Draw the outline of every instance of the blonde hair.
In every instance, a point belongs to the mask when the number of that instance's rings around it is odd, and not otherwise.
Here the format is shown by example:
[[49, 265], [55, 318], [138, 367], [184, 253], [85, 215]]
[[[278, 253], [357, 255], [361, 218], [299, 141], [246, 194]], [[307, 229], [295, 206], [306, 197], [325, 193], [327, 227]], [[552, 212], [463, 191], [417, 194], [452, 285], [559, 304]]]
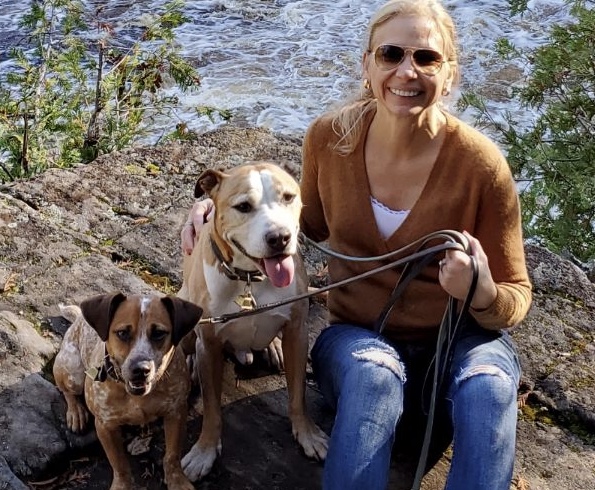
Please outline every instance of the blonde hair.
[[[426, 17], [433, 22], [444, 42], [444, 55], [449, 64], [453, 74], [453, 81], [458, 79], [458, 65], [457, 38], [453, 20], [439, 0], [389, 0], [373, 15], [368, 25], [364, 47], [364, 51], [370, 51], [372, 47], [371, 43], [377, 29], [386, 22], [396, 17], [403, 16], [415, 16]], [[376, 108], [376, 101], [370, 88], [364, 88], [362, 91], [337, 110], [332, 121], [334, 131], [340, 138], [334, 149], [344, 156], [354, 151], [362, 131], [362, 121], [365, 115]]]

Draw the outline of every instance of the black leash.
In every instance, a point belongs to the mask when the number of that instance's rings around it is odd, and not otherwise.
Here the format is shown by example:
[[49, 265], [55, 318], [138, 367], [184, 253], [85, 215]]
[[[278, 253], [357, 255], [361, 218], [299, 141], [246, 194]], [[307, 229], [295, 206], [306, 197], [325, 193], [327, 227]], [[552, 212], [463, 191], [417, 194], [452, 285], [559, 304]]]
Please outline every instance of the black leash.
[[[430, 255], [434, 257], [439, 253], [448, 250], [459, 250], [468, 253], [469, 248], [466, 237], [459, 232], [448, 230], [442, 230], [423, 237], [402, 248], [383, 255], [372, 257], [355, 257], [344, 255], [321, 246], [301, 234], [301, 238], [309, 244], [329, 255], [347, 260], [358, 261], [376, 261], [385, 260], [405, 253], [413, 249], [417, 251], [379, 267], [355, 276], [319, 288], [314, 291], [300, 294], [286, 299], [258, 306], [250, 310], [243, 310], [214, 317], [202, 318], [198, 324], [215, 324], [224, 323], [242, 317], [255, 315], [298, 301], [318, 295], [335, 288], [340, 287], [402, 265], [417, 261], [419, 259]], [[421, 250], [419, 248], [434, 240], [446, 240], [446, 242]]]
[[398, 299], [409, 284], [427, 265], [433, 261], [439, 252], [434, 252], [432, 253], [428, 253], [417, 260], [413, 262], [407, 262], [403, 271], [388, 301], [375, 324], [375, 331], [380, 334], [386, 325], [389, 316]]
[[425, 473], [433, 429], [437, 396], [445, 388], [444, 383], [445, 377], [450, 367], [455, 345], [461, 332], [461, 326], [468, 311], [477, 285], [478, 275], [478, 266], [474, 257], [470, 255], [473, 273], [471, 285], [462, 307], [457, 316], [458, 301], [450, 296], [440, 327], [436, 343], [436, 352], [434, 360], [434, 368], [432, 388], [423, 443], [413, 483], [412, 490], [419, 490]]

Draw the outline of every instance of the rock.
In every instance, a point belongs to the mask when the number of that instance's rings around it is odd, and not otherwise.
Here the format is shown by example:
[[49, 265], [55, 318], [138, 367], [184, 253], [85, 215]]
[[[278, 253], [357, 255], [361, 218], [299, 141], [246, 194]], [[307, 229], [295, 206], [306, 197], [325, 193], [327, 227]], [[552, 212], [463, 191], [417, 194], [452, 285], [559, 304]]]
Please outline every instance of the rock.
[[31, 374], [12, 386], [4, 389], [0, 395], [1, 404], [0, 413], [0, 421], [3, 431], [3, 443], [8, 449], [3, 455], [9, 465], [16, 474], [29, 477], [48, 465], [56, 455], [66, 450], [67, 446], [60, 420], [63, 416], [60, 412], [64, 408], [58, 391], [55, 386], [38, 374]]
[[12, 471], [10, 467], [4, 458], [0, 456], [0, 482], [2, 490], [28, 490], [28, 487], [20, 480], [16, 476]]
[[[93, 163], [70, 169], [52, 169], [32, 179], [2, 186], [0, 195], [0, 488], [27, 488], [23, 482], [37, 480], [36, 488], [47, 490], [67, 488], [106, 489], [112, 474], [92, 431], [76, 438], [65, 427], [65, 403], [52, 381], [51, 364], [67, 324], [59, 317], [58, 304], [78, 303], [90, 295], [118, 290], [128, 293], [156, 291], [176, 293], [181, 283], [180, 228], [192, 203], [195, 180], [205, 168], [228, 168], [249, 160], [274, 159], [300, 177], [300, 141], [259, 129], [225, 127], [183, 143], [171, 142], [159, 147], [135, 148], [101, 157]], [[534, 290], [534, 303], [526, 320], [511, 332], [519, 348], [523, 369], [517, 457], [514, 488], [539, 490], [595, 488], [595, 323], [595, 287], [577, 266], [542, 248], [527, 244], [526, 253]], [[283, 377], [265, 372], [245, 376], [230, 364], [225, 377], [223, 453], [212, 471], [197, 487], [235, 489], [256, 488], [319, 489], [322, 464], [308, 460], [293, 440], [285, 414], [287, 397]], [[149, 489], [162, 488], [163, 435], [159, 423], [149, 428], [125, 430], [126, 444], [140, 437], [151, 437], [150, 451], [131, 457], [136, 477]], [[309, 384], [306, 399], [316, 421], [329, 432], [333, 416], [325, 407], [314, 384]], [[327, 320], [323, 300], [311, 301], [309, 339], [312, 343]], [[426, 477], [423, 489], [442, 489], [449, 462], [447, 453]], [[193, 443], [200, 428], [200, 401], [193, 398], [185, 450]], [[312, 284], [320, 285], [325, 276], [319, 255], [309, 252], [306, 257]], [[391, 469], [391, 488], [408, 488], [400, 462]]]

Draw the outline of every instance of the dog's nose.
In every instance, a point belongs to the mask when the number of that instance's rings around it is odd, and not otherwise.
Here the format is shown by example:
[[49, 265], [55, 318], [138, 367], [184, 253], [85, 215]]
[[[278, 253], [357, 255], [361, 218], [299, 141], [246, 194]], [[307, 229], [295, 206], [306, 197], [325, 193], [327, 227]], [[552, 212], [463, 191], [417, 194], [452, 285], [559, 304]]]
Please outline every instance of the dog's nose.
[[150, 361], [142, 361], [137, 364], [136, 365], [132, 371], [132, 374], [135, 379], [146, 378], [148, 377], [151, 371], [151, 365]]
[[265, 239], [268, 246], [273, 250], [279, 252], [284, 250], [287, 245], [290, 241], [292, 236], [290, 230], [282, 230], [280, 231], [270, 232], [266, 234]]

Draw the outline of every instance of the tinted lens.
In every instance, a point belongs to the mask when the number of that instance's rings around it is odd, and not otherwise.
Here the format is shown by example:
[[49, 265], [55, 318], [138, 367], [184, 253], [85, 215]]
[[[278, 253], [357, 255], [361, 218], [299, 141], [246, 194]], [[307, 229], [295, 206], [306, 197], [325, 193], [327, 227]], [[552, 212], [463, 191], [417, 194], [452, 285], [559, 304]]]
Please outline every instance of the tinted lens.
[[420, 49], [413, 52], [413, 59], [416, 65], [421, 68], [428, 67], [437, 68], [441, 65], [443, 60], [441, 54], [435, 51], [427, 49]]
[[404, 49], [399, 46], [393, 45], [381, 45], [376, 49], [375, 56], [375, 60], [377, 65], [382, 69], [387, 70], [391, 69], [395, 67], [402, 62], [404, 57], [405, 53]]

